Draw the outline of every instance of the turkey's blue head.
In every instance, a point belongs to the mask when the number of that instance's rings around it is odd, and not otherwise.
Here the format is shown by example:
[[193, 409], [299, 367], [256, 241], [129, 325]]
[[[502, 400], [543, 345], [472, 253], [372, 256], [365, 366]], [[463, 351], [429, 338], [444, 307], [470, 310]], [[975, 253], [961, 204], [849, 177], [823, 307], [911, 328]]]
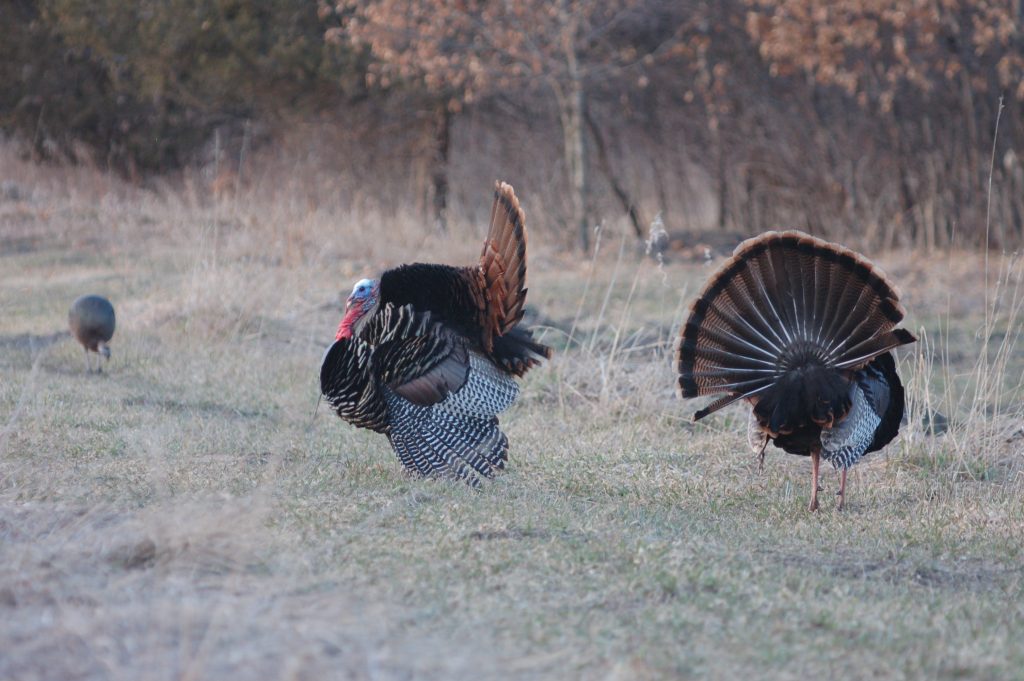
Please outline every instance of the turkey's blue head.
[[345, 314], [338, 328], [336, 339], [351, 338], [360, 325], [360, 322], [368, 318], [375, 309], [379, 298], [379, 281], [375, 279], [362, 279], [355, 284], [351, 293], [346, 302]]

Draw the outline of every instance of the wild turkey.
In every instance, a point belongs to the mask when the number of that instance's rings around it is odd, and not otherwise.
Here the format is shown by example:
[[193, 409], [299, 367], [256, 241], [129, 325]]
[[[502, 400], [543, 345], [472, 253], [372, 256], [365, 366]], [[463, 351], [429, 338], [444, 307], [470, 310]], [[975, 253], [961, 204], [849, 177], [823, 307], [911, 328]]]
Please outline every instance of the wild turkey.
[[812, 460], [811, 510], [817, 510], [819, 459], [823, 458], [841, 471], [838, 507], [842, 509], [847, 469], [868, 452], [879, 450], [897, 435], [904, 409], [904, 393], [890, 350], [917, 340], [907, 330], [895, 328], [905, 315], [894, 286], [880, 269], [852, 250], [796, 231], [770, 232], [741, 243], [727, 262], [713, 275], [693, 305], [678, 342], [676, 358], [681, 397], [723, 395], [693, 416], [696, 421], [742, 398], [753, 405], [748, 434], [753, 448], [763, 459], [768, 440], [789, 453], [810, 456]]
[[377, 279], [363, 279], [355, 284], [334, 342], [323, 358], [320, 376], [321, 391], [344, 421], [385, 434], [405, 468], [420, 475], [458, 478], [478, 486], [479, 476], [490, 477], [507, 462], [508, 440], [498, 427], [497, 415], [513, 404], [518, 392], [517, 378], [551, 354], [551, 349], [533, 340], [531, 332], [520, 326], [526, 295], [526, 233], [523, 212], [511, 186], [501, 182], [496, 188], [489, 232], [478, 265], [467, 267], [415, 263], [388, 270]]
[[[97, 295], [84, 295], [75, 300], [69, 311], [69, 325], [72, 335], [81, 343], [85, 350], [86, 366], [87, 373], [92, 373], [90, 352], [98, 353], [109, 361], [111, 352], [108, 344], [112, 337], [115, 329], [115, 314], [113, 306], [107, 299]], [[102, 372], [102, 368], [97, 357], [96, 372]]]

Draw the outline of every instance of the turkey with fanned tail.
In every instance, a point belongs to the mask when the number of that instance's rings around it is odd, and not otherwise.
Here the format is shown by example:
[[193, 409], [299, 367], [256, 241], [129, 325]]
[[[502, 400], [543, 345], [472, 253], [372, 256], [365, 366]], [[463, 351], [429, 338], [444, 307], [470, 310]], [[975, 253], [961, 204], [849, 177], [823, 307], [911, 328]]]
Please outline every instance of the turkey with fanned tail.
[[355, 284], [334, 342], [323, 358], [320, 375], [321, 392], [341, 418], [354, 425], [386, 434], [401, 463], [410, 471], [421, 475], [456, 478], [477, 486], [480, 476], [491, 478], [507, 462], [508, 440], [499, 428], [497, 415], [512, 405], [518, 394], [517, 378], [551, 354], [550, 348], [533, 340], [531, 332], [520, 325], [526, 297], [526, 236], [524, 214], [510, 184], [497, 184], [490, 228], [477, 266], [465, 267], [418, 263], [387, 270], [377, 279], [364, 279]]
[[819, 462], [822, 457], [841, 472], [838, 508], [843, 506], [847, 470], [865, 454], [881, 449], [897, 435], [904, 410], [904, 392], [890, 350], [917, 340], [910, 332], [896, 327], [905, 315], [896, 288], [880, 269], [850, 249], [795, 231], [767, 233], [745, 241], [711, 278], [694, 304], [678, 341], [676, 356], [679, 391], [684, 398], [716, 394], [720, 397], [694, 415], [696, 421], [742, 398], [752, 405], [748, 433], [751, 445], [762, 457], [769, 440], [787, 452], [812, 457], [811, 510], [817, 510]]

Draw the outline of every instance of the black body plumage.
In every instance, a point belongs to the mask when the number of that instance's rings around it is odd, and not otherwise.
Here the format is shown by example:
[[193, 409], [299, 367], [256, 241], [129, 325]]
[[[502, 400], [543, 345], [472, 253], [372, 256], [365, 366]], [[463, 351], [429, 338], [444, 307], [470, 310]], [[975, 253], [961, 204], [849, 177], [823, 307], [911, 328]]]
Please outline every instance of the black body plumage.
[[897, 291], [880, 270], [855, 252], [799, 232], [768, 233], [742, 243], [730, 259], [714, 274], [694, 304], [679, 339], [676, 358], [681, 396], [719, 395], [715, 401], [694, 415], [697, 420], [741, 398], [753, 405], [752, 427], [789, 453], [819, 455], [844, 470], [868, 452], [878, 450], [896, 436], [903, 413], [904, 394], [890, 349], [916, 340], [908, 331], [894, 327], [904, 318]]
[[[382, 304], [390, 303], [395, 306], [411, 305], [416, 310], [428, 311], [447, 326], [484, 348], [488, 344], [486, 335], [490, 332], [481, 321], [481, 315], [486, 311], [487, 301], [479, 281], [480, 273], [477, 267], [455, 267], [444, 265], [415, 263], [388, 270], [382, 274], [380, 280], [380, 299]], [[541, 359], [550, 356], [550, 348], [534, 341], [530, 331], [518, 325], [514, 325], [504, 333], [493, 336], [488, 353], [491, 359], [515, 375], [521, 375]], [[520, 309], [516, 324], [523, 314]], [[525, 287], [522, 291], [523, 298], [526, 293]]]
[[844, 411], [847, 415], [830, 429], [823, 428], [812, 420], [788, 434], [781, 434], [774, 438], [774, 444], [790, 454], [808, 455], [815, 446], [820, 446], [821, 456], [837, 468], [849, 468], [865, 454], [879, 450], [897, 436], [904, 409], [904, 392], [891, 353], [887, 352], [871, 361], [864, 369], [856, 371], [846, 386], [849, 406]]
[[472, 294], [469, 280], [472, 275], [471, 268], [459, 268], [448, 265], [413, 263], [384, 271], [380, 277], [380, 299], [382, 304], [390, 303], [397, 307], [410, 305], [417, 310], [430, 312], [454, 330], [467, 336], [478, 335], [480, 331], [478, 305]]

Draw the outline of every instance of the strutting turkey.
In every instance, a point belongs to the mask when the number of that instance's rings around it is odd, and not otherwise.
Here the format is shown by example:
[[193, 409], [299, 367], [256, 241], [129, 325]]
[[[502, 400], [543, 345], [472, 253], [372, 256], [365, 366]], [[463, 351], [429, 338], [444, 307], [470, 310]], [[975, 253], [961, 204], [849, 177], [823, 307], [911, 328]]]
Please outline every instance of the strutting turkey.
[[377, 279], [364, 279], [355, 284], [334, 342], [325, 354], [320, 373], [321, 392], [341, 418], [358, 427], [385, 433], [404, 467], [419, 475], [459, 478], [476, 487], [480, 476], [490, 477], [507, 462], [508, 439], [498, 427], [497, 415], [509, 407], [519, 394], [515, 380], [552, 353], [550, 348], [534, 341], [531, 332], [520, 325], [526, 296], [526, 235], [524, 215], [511, 185], [498, 183], [488, 232], [478, 266], [464, 267], [416, 263], [387, 270]]
[[[69, 311], [69, 325], [71, 332], [85, 350], [86, 372], [91, 374], [93, 370], [90, 362], [91, 352], [101, 355], [109, 361], [111, 352], [108, 344], [112, 337], [115, 329], [115, 314], [113, 306], [106, 298], [96, 295], [83, 295], [74, 301]], [[102, 368], [97, 357], [96, 373], [102, 372]]]
[[866, 453], [881, 449], [897, 435], [904, 410], [904, 393], [890, 350], [917, 340], [910, 332], [895, 327], [905, 316], [896, 289], [880, 269], [855, 252], [797, 231], [767, 233], [740, 243], [731, 257], [710, 279], [695, 302], [679, 338], [676, 355], [679, 389], [683, 398], [711, 395], [722, 395], [693, 416], [696, 421], [742, 398], [753, 406], [748, 432], [752, 448], [763, 458], [768, 441], [790, 453], [812, 457], [811, 511], [816, 510], [820, 457], [841, 471], [838, 509], [843, 507], [847, 470]]

